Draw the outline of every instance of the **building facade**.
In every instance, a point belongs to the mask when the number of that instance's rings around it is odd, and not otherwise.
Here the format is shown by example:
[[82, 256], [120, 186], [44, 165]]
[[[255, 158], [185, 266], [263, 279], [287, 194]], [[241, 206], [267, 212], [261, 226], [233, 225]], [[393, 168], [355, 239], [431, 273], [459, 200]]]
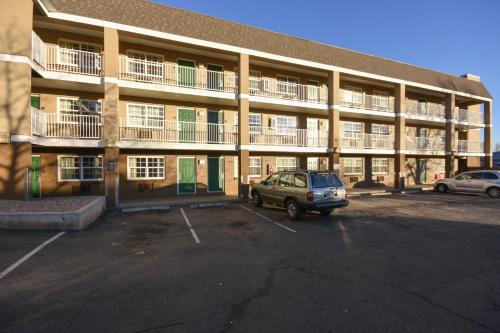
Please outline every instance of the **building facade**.
[[185, 195], [209, 195], [214, 193], [245, 196], [249, 185], [276, 171], [294, 168], [335, 171], [349, 187], [425, 184], [469, 167], [478, 167], [482, 157], [487, 167], [492, 167], [492, 98], [476, 75], [454, 76], [262, 30], [139, 0], [125, 0], [118, 9], [96, 0], [82, 1], [6, 0], [1, 3], [0, 22], [2, 29], [0, 45], [0, 135], [0, 191], [2, 199], [89, 194], [106, 194], [110, 206], [123, 199]]

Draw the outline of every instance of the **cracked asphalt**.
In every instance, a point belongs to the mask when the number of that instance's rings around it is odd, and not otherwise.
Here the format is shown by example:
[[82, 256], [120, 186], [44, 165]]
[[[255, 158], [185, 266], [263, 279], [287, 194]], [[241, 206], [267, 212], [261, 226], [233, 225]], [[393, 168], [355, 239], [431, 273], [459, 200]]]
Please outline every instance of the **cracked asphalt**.
[[[255, 208], [245, 203], [253, 212], [234, 204], [224, 207], [197, 209], [183, 208], [201, 242], [196, 244], [179, 208], [164, 212], [124, 214], [115, 212], [105, 215], [87, 231], [67, 233], [47, 246], [0, 281], [0, 331], [5, 332], [360, 332], [500, 332], [500, 200], [481, 196], [429, 193], [401, 196], [353, 198], [349, 207], [336, 211], [329, 218], [309, 214], [300, 222], [288, 221], [283, 210], [271, 207]], [[0, 272], [56, 233], [0, 231]], [[292, 232], [259, 216], [255, 212], [297, 232]]]

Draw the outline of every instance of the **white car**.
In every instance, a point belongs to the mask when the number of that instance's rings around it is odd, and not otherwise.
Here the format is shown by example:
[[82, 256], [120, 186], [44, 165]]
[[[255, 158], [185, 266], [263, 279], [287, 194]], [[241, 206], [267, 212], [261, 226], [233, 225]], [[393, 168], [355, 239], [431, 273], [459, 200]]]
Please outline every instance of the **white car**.
[[442, 193], [449, 192], [460, 192], [481, 193], [485, 193], [494, 198], [500, 198], [500, 171], [490, 170], [482, 170], [480, 171], [476, 171], [464, 172], [453, 178], [447, 178], [439, 180], [434, 184], [435, 191]]

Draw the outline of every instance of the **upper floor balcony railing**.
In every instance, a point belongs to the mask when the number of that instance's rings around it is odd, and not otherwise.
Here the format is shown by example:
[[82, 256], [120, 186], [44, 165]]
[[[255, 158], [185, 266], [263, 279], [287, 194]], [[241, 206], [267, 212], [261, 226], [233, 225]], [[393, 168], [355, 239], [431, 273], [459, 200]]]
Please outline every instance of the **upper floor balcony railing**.
[[347, 107], [359, 109], [364, 109], [373, 111], [394, 112], [394, 96], [370, 95], [363, 92], [357, 92], [349, 90], [344, 89], [340, 89], [340, 104]]
[[318, 104], [327, 104], [328, 100], [328, 92], [326, 87], [321, 87], [313, 85], [306, 85], [295, 83], [285, 82], [274, 79], [262, 78], [250, 78], [249, 94], [253, 96], [268, 97], [278, 99], [295, 101]]
[[119, 137], [121, 141], [159, 143], [178, 143], [201, 144], [228, 144], [233, 145], [237, 144], [238, 136], [237, 126], [224, 124], [187, 122], [172, 120], [150, 120], [146, 122], [140, 119], [120, 118]]
[[96, 76], [101, 76], [102, 72], [102, 55], [97, 52], [92, 52], [67, 48], [54, 45], [45, 44], [35, 32], [32, 32], [32, 60], [36, 63], [44, 70], [49, 71]]
[[426, 102], [421, 102], [417, 100], [406, 99], [406, 108], [405, 112], [411, 117], [412, 116], [425, 119], [427, 120], [444, 121], [446, 120], [445, 105], [440, 104], [436, 103]]
[[102, 124], [101, 117], [97, 115], [65, 114], [51, 113], [46, 113], [32, 107], [31, 110], [31, 121], [32, 135], [47, 138], [72, 139], [101, 139], [102, 131]]
[[457, 107], [455, 110], [454, 115], [454, 119], [459, 122], [464, 122], [470, 124], [476, 125], [480, 125], [484, 123], [484, 117], [482, 112], [476, 111], [472, 111], [465, 109], [461, 109]]
[[411, 151], [426, 152], [445, 152], [445, 142], [444, 138], [440, 137], [433, 138], [429, 137], [406, 137], [406, 149]]
[[482, 142], [474, 141], [462, 140], [458, 140], [457, 145], [457, 149], [458, 153], [484, 153], [484, 143]]
[[272, 146], [306, 147], [322, 147], [326, 148], [328, 145], [328, 131], [320, 130], [315, 130], [299, 129], [291, 127], [279, 127], [275, 128], [269, 127], [251, 126], [249, 133], [251, 145]]
[[120, 79], [123, 80], [169, 86], [230, 93], [236, 93], [238, 89], [237, 84], [237, 77], [234, 73], [228, 72], [211, 71], [211, 70], [181, 66], [175, 64], [137, 59], [125, 56], [120, 56]]
[[366, 133], [355, 137], [348, 137], [342, 136], [340, 140], [342, 148], [361, 149], [374, 149], [389, 150], [393, 150], [395, 145], [395, 139], [394, 135], [374, 134], [370, 134]]

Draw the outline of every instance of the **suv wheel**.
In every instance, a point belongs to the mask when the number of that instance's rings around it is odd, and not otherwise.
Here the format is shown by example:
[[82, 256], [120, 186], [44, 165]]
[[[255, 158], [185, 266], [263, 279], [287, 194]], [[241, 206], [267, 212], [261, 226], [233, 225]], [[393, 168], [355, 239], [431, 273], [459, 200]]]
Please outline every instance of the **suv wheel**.
[[261, 207], [263, 203], [263, 202], [258, 192], [254, 192], [252, 195], [252, 200], [255, 207]]
[[290, 219], [296, 220], [300, 219], [302, 213], [300, 208], [298, 204], [295, 200], [291, 199], [286, 202], [286, 206], [287, 214]]
[[487, 194], [492, 198], [499, 198], [500, 196], [500, 188], [496, 187], [491, 187], [487, 190]]
[[321, 216], [326, 217], [330, 216], [330, 215], [332, 211], [333, 210], [327, 209], [322, 210], [320, 212]]
[[443, 184], [438, 184], [436, 188], [436, 191], [440, 193], [445, 193], [449, 190], [448, 189], [447, 185]]

